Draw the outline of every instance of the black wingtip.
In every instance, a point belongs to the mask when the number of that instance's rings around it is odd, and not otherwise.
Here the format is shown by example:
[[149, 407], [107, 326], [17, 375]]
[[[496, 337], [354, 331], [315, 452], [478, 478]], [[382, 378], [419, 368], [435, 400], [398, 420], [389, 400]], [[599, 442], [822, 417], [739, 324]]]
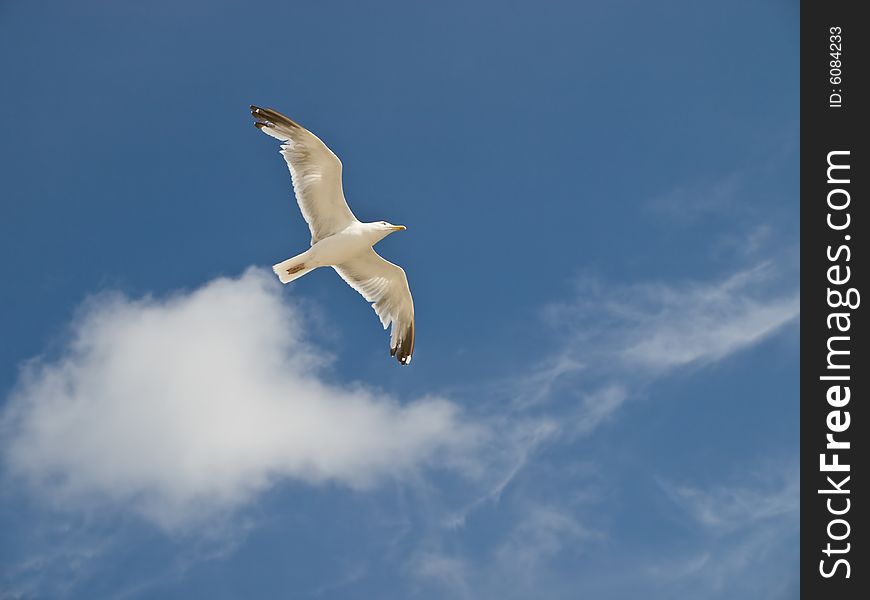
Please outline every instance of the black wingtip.
[[261, 108], [251, 104], [251, 114], [256, 118], [267, 122], [267, 124], [271, 126], [276, 125], [287, 127], [292, 129], [301, 128], [301, 126], [288, 117], [270, 108]]

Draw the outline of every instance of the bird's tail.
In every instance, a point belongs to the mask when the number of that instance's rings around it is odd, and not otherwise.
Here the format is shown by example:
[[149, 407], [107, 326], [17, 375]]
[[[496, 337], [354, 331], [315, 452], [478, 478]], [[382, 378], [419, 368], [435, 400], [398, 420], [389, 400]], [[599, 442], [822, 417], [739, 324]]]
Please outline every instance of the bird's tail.
[[304, 275], [315, 268], [306, 264], [306, 253], [301, 254], [274, 265], [273, 270], [279, 278], [282, 283], [286, 284]]

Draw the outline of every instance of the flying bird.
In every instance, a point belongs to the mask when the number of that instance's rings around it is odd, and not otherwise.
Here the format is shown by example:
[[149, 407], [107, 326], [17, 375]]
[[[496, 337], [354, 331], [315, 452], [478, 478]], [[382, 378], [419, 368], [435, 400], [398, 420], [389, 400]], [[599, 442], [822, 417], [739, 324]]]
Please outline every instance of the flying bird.
[[311, 233], [310, 249], [273, 266], [274, 271], [282, 283], [288, 283], [319, 267], [330, 266], [355, 290], [371, 303], [385, 330], [391, 325], [390, 353], [403, 365], [410, 364], [415, 344], [414, 307], [407, 278], [403, 269], [381, 257], [372, 247], [391, 233], [407, 229], [402, 225], [394, 225], [386, 221], [360, 222], [349, 208], [343, 193], [341, 161], [316, 135], [275, 110], [251, 106], [251, 113], [258, 129], [281, 142], [280, 151], [288, 165], [297, 202]]

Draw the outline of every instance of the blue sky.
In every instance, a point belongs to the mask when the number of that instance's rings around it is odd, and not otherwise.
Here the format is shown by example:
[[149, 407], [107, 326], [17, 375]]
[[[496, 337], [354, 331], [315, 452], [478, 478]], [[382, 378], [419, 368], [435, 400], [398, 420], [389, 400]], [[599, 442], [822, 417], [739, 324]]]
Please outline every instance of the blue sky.
[[[795, 598], [798, 584], [798, 5], [792, 2], [439, 2], [97, 2], [0, 4], [0, 159], [5, 166], [0, 186], [2, 448], [0, 487], [0, 598], [268, 598]], [[275, 145], [251, 126], [250, 103], [277, 108], [317, 133], [343, 160], [345, 194], [358, 217], [408, 225], [377, 248], [405, 268], [415, 295], [418, 338], [413, 366], [399, 368], [371, 309], [331, 271], [320, 270], [281, 288], [268, 266], [304, 249], [309, 238]]]

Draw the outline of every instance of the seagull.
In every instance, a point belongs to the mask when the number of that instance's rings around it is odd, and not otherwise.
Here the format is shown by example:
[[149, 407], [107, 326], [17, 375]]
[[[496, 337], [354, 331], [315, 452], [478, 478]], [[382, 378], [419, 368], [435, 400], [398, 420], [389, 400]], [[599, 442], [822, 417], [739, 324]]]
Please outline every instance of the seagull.
[[401, 365], [410, 365], [415, 343], [414, 306], [406, 274], [402, 268], [382, 258], [372, 247], [391, 233], [407, 229], [402, 225], [394, 225], [385, 221], [361, 222], [352, 213], [343, 194], [341, 161], [317, 136], [277, 111], [251, 105], [250, 110], [258, 129], [281, 142], [280, 151], [288, 165], [297, 202], [311, 233], [310, 249], [275, 265], [273, 269], [282, 283], [286, 284], [319, 267], [331, 266], [344, 281], [371, 303], [385, 330], [391, 325], [390, 355], [395, 356]]

